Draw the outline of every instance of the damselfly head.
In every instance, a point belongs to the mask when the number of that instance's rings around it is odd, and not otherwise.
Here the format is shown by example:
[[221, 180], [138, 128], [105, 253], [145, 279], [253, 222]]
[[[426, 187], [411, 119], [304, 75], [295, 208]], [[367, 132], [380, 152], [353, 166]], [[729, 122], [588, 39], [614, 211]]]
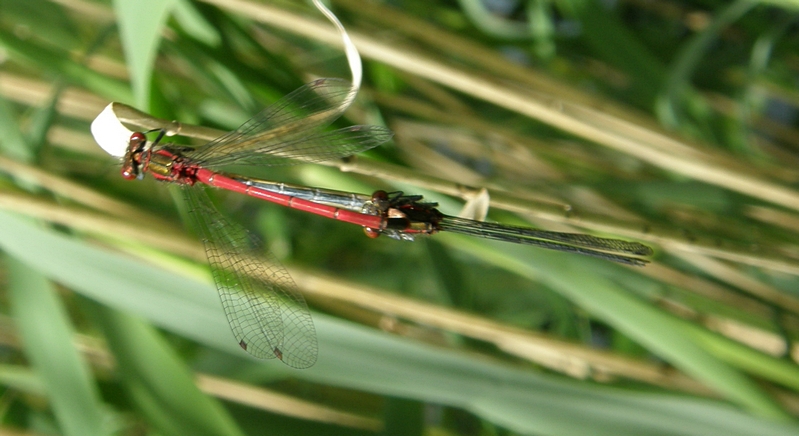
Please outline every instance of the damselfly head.
[[128, 143], [128, 147], [130, 152], [139, 152], [143, 151], [145, 145], [147, 140], [145, 135], [141, 132], [135, 132], [130, 135]]
[[120, 158], [124, 157], [128, 148], [130, 139], [133, 132], [125, 127], [119, 120], [114, 112], [113, 107], [114, 103], [110, 103], [95, 119], [91, 125], [91, 131], [95, 140], [102, 149], [112, 156]]
[[128, 180], [133, 180], [141, 177], [142, 175], [140, 170], [141, 156], [147, 143], [147, 138], [142, 132], [135, 132], [131, 134], [128, 142], [128, 146], [123, 160], [123, 164], [121, 170], [122, 177]]

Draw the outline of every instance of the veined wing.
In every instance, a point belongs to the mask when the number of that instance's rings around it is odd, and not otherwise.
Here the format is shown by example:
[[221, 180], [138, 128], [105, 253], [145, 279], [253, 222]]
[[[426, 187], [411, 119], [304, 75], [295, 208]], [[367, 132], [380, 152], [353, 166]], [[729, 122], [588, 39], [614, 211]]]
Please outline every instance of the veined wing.
[[[253, 154], [262, 155], [259, 165], [273, 165], [268, 156], [275, 154], [277, 164], [284, 164], [287, 158], [305, 158], [316, 161], [323, 160], [315, 154], [331, 155], [318, 147], [309, 147], [309, 138], [324, 134], [320, 132], [342, 114], [346, 108], [342, 106], [352, 91], [350, 83], [344, 80], [327, 78], [314, 81], [299, 88], [253, 117], [237, 129], [191, 151], [186, 153], [187, 157], [200, 164], [216, 163], [223, 161], [230, 163]], [[340, 152], [332, 155], [341, 156]]]
[[321, 162], [350, 156], [375, 147], [388, 141], [394, 135], [389, 129], [379, 126], [352, 126], [333, 131], [316, 133], [308, 137], [276, 143], [266, 143], [260, 148], [251, 149], [245, 152], [236, 152], [223, 156], [218, 156], [210, 167], [215, 168], [227, 165], [238, 165], [267, 166], [295, 164], [305, 162]]
[[257, 248], [261, 245], [241, 226], [228, 221], [217, 211], [202, 188], [183, 186], [183, 193], [189, 205], [194, 224], [202, 237], [208, 259], [224, 310], [233, 333], [240, 346], [253, 356], [264, 359], [278, 358], [293, 368], [308, 368], [316, 362], [318, 349], [315, 331], [310, 313], [304, 299], [298, 291], [287, 270], [269, 253]]

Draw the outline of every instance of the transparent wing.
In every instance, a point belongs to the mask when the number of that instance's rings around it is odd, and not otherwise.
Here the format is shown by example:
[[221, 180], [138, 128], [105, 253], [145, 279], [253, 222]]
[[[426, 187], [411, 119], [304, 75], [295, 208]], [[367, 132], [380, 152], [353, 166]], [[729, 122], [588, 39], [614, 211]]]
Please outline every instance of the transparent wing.
[[202, 236], [208, 259], [224, 310], [233, 333], [240, 346], [253, 356], [264, 359], [278, 358], [293, 368], [308, 368], [316, 362], [318, 347], [312, 319], [304, 299], [299, 293], [287, 270], [269, 253], [259, 249], [260, 245], [242, 226], [227, 221], [216, 209], [203, 189], [184, 186], [183, 191], [190, 208], [193, 223]]
[[[346, 147], [340, 146], [342, 142], [332, 141], [329, 133], [319, 133], [345, 111], [344, 103], [351, 90], [349, 81], [328, 78], [314, 81], [299, 88], [253, 117], [237, 129], [191, 151], [186, 153], [187, 157], [200, 164], [219, 166], [221, 161], [228, 165], [258, 155], [258, 165], [285, 164], [290, 158], [317, 161], [344, 156], [373, 147], [388, 140], [391, 135], [387, 129], [371, 126], [350, 128], [351, 138], [355, 143]], [[338, 131], [340, 136], [346, 135], [346, 129]], [[370, 133], [375, 133], [374, 137], [365, 137]]]
[[386, 128], [378, 126], [351, 126], [339, 130], [317, 133], [311, 136], [288, 142], [280, 143], [278, 148], [271, 144], [267, 145], [264, 149], [257, 149], [216, 157], [209, 167], [214, 168], [227, 165], [265, 165], [269, 166], [295, 164], [302, 162], [315, 162], [326, 161], [350, 156], [375, 147], [388, 141], [394, 134]]

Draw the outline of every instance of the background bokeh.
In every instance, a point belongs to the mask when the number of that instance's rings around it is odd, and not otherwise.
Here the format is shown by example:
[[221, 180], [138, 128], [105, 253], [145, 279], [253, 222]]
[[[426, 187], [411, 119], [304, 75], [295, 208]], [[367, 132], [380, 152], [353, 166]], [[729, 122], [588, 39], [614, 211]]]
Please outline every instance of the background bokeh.
[[582, 256], [440, 234], [414, 243], [365, 238], [360, 228], [222, 192], [209, 192], [227, 217], [251, 230], [285, 264], [311, 307], [320, 344], [319, 362], [307, 371], [250, 359], [233, 340], [209, 274], [200, 242], [181, 222], [186, 210], [177, 190], [152, 181], [123, 181], [116, 161], [96, 147], [88, 123], [111, 101], [120, 101], [163, 119], [229, 130], [285, 94], [317, 77], [350, 77], [336, 31], [311, 4], [302, 1], [186, 0], [0, 0], [0, 248], [3, 253], [0, 301], [0, 432], [12, 434], [233, 435], [249, 434], [538, 435], [790, 435], [799, 432], [799, 372], [795, 342], [799, 327], [799, 135], [797, 128], [799, 61], [796, 1], [402, 0], [398, 1], [335, 0], [329, 3], [362, 51], [365, 81], [355, 105], [334, 125], [379, 124], [395, 131], [394, 141], [345, 162], [247, 169], [250, 176], [369, 194], [376, 189], [422, 194], [453, 215], [485, 189], [491, 204], [488, 220], [641, 241], [657, 250], [649, 265], [638, 269]]

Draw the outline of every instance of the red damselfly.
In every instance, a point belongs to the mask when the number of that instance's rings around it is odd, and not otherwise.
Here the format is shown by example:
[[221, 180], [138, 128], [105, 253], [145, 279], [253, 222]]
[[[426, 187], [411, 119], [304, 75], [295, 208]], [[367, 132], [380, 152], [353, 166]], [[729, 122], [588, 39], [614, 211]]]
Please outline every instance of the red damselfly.
[[344, 157], [372, 148], [389, 140], [392, 134], [387, 128], [376, 126], [353, 126], [331, 131], [325, 130], [351, 101], [353, 91], [349, 82], [336, 79], [320, 79], [300, 88], [258, 114], [234, 131], [197, 148], [163, 143], [164, 129], [151, 143], [142, 132], [132, 132], [122, 149], [113, 149], [121, 142], [104, 140], [99, 132], [108, 120], [101, 115], [93, 125], [93, 132], [101, 146], [112, 154], [123, 158], [122, 175], [128, 179], [137, 179], [148, 173], [157, 180], [181, 185], [196, 227], [201, 234], [226, 316], [240, 347], [258, 358], [277, 358], [294, 368], [305, 368], [315, 364], [318, 348], [313, 323], [306, 304], [287, 271], [271, 254], [256, 250], [257, 245], [243, 228], [224, 219], [204, 191], [192, 187], [201, 184], [241, 193], [296, 209], [362, 226], [369, 237], [387, 236], [404, 241], [444, 231], [588, 255], [628, 265], [644, 265], [652, 250], [641, 243], [482, 222], [445, 215], [439, 211], [435, 203], [425, 202], [421, 196], [377, 191], [369, 196], [272, 182], [219, 172], [219, 168], [230, 165], [268, 166], [304, 162], [316, 162]]

